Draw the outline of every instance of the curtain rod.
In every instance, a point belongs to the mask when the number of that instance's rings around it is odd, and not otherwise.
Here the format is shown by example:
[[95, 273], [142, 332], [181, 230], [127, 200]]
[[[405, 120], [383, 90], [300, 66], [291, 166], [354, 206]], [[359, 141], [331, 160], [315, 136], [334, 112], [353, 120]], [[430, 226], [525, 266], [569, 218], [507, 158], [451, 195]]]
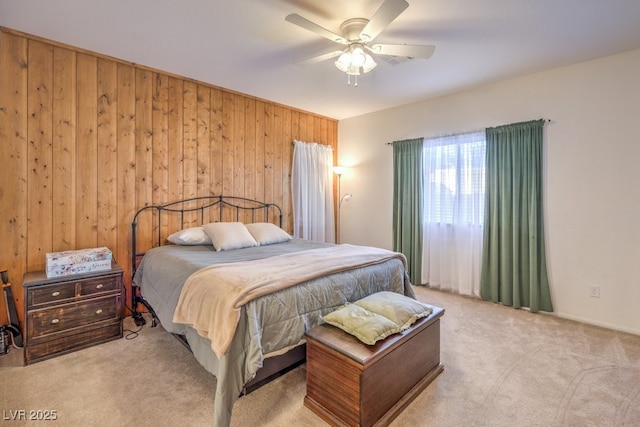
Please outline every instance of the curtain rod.
[[[334, 147], [328, 144], [324, 144], [315, 142], [311, 142], [297, 141], [303, 144], [312, 145], [316, 145], [324, 147], [328, 147], [329, 149], [334, 150]], [[295, 145], [296, 141], [294, 141], [296, 140], [292, 141], [292, 145]]]
[[[426, 137], [423, 139], [429, 139], [433, 138], [446, 137], [455, 135], [459, 135], [469, 133], [479, 132], [484, 130], [487, 128], [483, 128], [481, 129], [469, 130], [467, 131], [450, 133], [446, 134], [442, 134], [435, 136]], [[546, 124], [551, 123], [551, 119], [542, 119], [544, 124]], [[386, 142], [385, 145], [387, 145], [391, 146], [395, 143], [393, 142]], [[488, 126], [491, 127], [499, 127], [497, 126]], [[503, 125], [498, 125], [501, 126], [505, 126]]]

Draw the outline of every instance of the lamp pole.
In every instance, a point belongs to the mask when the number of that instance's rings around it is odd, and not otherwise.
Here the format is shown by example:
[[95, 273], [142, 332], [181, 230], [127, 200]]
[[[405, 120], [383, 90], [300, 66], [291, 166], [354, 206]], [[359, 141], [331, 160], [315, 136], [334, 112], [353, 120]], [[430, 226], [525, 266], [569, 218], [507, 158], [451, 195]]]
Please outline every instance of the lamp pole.
[[337, 234], [336, 239], [336, 243], [340, 244], [340, 230], [341, 204], [342, 200], [341, 199], [341, 177], [342, 173], [340, 171], [338, 174], [337, 172], [338, 180], [338, 197], [339, 203], [337, 217], [337, 225], [336, 232]]
[[346, 194], [342, 197], [341, 190], [341, 177], [347, 168], [343, 166], [336, 166], [332, 169], [338, 178], [338, 209], [337, 216], [336, 239], [336, 243], [340, 243], [341, 213], [341, 206], [343, 201], [345, 200], [349, 201], [352, 196], [351, 194]]

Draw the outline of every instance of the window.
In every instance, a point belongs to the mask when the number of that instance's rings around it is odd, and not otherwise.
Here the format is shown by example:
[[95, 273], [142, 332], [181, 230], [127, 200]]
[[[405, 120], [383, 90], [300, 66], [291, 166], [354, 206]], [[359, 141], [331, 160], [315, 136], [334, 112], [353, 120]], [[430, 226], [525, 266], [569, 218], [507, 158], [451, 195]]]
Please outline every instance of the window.
[[482, 225], [484, 213], [485, 151], [485, 133], [482, 131], [435, 138], [425, 139], [423, 152], [425, 177], [425, 221], [431, 223], [444, 223], [448, 224], [461, 223], [477, 225]]

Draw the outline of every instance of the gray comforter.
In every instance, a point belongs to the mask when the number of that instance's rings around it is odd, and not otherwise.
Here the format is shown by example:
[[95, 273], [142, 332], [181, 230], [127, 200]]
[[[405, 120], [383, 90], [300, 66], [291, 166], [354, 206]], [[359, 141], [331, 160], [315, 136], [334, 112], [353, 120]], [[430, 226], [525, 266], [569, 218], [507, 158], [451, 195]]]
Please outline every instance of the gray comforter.
[[185, 280], [197, 270], [213, 263], [241, 262], [321, 247], [328, 245], [297, 239], [288, 242], [265, 246], [217, 252], [210, 246], [164, 246], [152, 249], [146, 253], [134, 277], [134, 283], [140, 287], [142, 294], [155, 310], [162, 325], [169, 332], [186, 336], [196, 358], [205, 368], [216, 376], [217, 382], [214, 406], [214, 425], [226, 427], [230, 423], [233, 404], [240, 394], [244, 384], [251, 380], [262, 365], [264, 358], [300, 344], [303, 340], [305, 331], [322, 323], [321, 317], [348, 302], [352, 302], [370, 294], [384, 290], [414, 296], [402, 262], [398, 259], [393, 259], [380, 264], [339, 273], [308, 281], [287, 289], [253, 300], [243, 307], [235, 337], [227, 353], [221, 358], [216, 358], [208, 339], [200, 336], [187, 326], [171, 322]]

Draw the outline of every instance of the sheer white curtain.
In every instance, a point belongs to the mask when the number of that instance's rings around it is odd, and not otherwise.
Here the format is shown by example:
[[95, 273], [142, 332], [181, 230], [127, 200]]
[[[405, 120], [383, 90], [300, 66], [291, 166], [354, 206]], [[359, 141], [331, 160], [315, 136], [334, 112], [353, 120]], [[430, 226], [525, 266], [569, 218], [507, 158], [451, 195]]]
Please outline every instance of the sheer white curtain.
[[332, 147], [315, 143], [306, 143], [294, 140], [294, 149], [291, 181], [294, 222], [294, 236], [308, 240], [335, 243], [335, 231], [333, 193], [333, 158]]
[[479, 292], [483, 237], [485, 162], [485, 132], [476, 132], [425, 139], [423, 152], [424, 158], [425, 195], [424, 200], [424, 226], [422, 282], [432, 287], [457, 292], [463, 294], [479, 296]]

